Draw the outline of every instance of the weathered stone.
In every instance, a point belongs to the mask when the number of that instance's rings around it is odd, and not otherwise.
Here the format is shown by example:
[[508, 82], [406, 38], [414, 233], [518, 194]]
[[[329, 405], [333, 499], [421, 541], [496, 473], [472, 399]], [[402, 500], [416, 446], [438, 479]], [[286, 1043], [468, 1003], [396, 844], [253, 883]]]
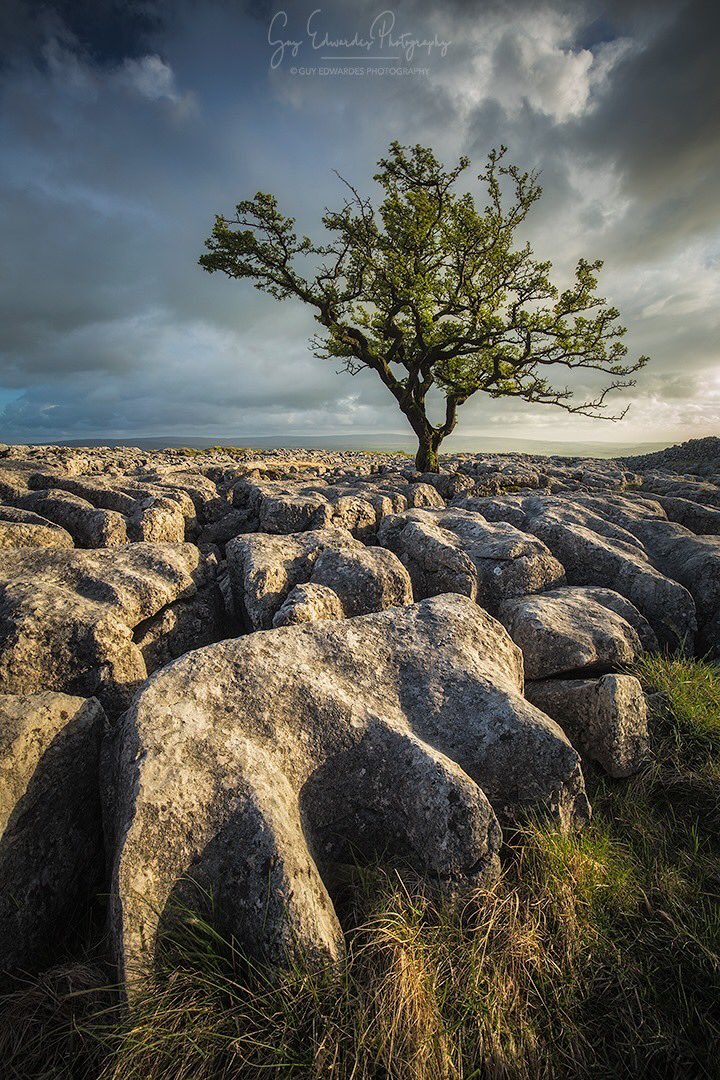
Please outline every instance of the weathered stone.
[[344, 529], [323, 529], [288, 535], [276, 536], [260, 533], [238, 536], [227, 544], [226, 554], [236, 610], [245, 627], [250, 630], [270, 629], [275, 615], [294, 586], [309, 580], [315, 561], [326, 548], [344, 548], [361, 549], [363, 545]]
[[216, 510], [212, 521], [203, 528], [198, 539], [198, 543], [213, 543], [222, 545], [239, 535], [253, 531], [257, 523], [254, 519], [250, 519], [246, 510], [235, 508], [218, 499], [218, 508], [222, 507], [221, 513]]
[[595, 761], [610, 775], [617, 778], [629, 776], [638, 769], [647, 758], [649, 750], [646, 700], [640, 682], [633, 676], [621, 674], [608, 674], [596, 680], [577, 680], [551, 679], [528, 683], [526, 693], [529, 700], [559, 723], [577, 749], [584, 755]]
[[489, 523], [479, 514], [455, 507], [439, 510], [413, 510], [383, 520], [378, 531], [379, 542], [397, 554], [409, 570], [416, 599], [452, 591], [469, 596], [492, 613], [496, 613], [503, 600], [541, 590], [564, 582], [564, 569], [540, 541], [505, 523]]
[[55, 472], [39, 471], [31, 474], [28, 479], [30, 487], [36, 491], [61, 490], [76, 496], [96, 508], [110, 510], [128, 518], [135, 512], [136, 500], [126, 491], [116, 486], [118, 482], [115, 478], [70, 476]]
[[0, 549], [23, 547], [50, 547], [73, 548], [73, 539], [66, 530], [52, 522], [30, 511], [12, 507], [0, 506]]
[[541, 539], [565, 568], [568, 582], [573, 585], [595, 585], [612, 589], [629, 599], [648, 621], [661, 644], [673, 648], [683, 648], [691, 654], [697, 625], [694, 601], [688, 590], [656, 569], [639, 538], [615, 522], [604, 519], [587, 507], [575, 504], [563, 498], [535, 496], [499, 498], [476, 498], [463, 501], [468, 508], [475, 509], [492, 521], [508, 521]]
[[419, 599], [448, 592], [452, 592], [467, 596], [474, 600], [478, 597], [477, 570], [470, 556], [456, 536], [422, 511], [411, 511], [404, 514], [390, 517], [383, 520], [378, 531], [379, 542], [398, 555], [410, 573], [414, 595]]
[[411, 581], [407, 571], [395, 554], [382, 548], [346, 548], [337, 549], [326, 548], [317, 558], [312, 569], [311, 582], [333, 589], [339, 598], [345, 615], [349, 617], [377, 612], [393, 606], [400, 606], [412, 603], [413, 597]]
[[104, 863], [98, 780], [99, 749], [105, 722], [99, 702], [47, 692], [32, 696], [0, 696], [0, 980], [11, 973], [33, 971], [51, 959], [68, 931], [86, 911]]
[[320, 621], [327, 619], [340, 619], [346, 617], [338, 594], [331, 588], [318, 584], [307, 582], [295, 586], [288, 595], [280, 608], [273, 617], [273, 628], [307, 622]]
[[694, 599], [698, 615], [699, 630], [698, 639], [699, 652], [720, 658], [720, 536], [697, 536], [679, 526], [674, 526], [678, 531], [673, 534], [666, 533], [654, 547], [654, 558], [660, 568], [686, 587]]
[[377, 521], [376, 509], [371, 502], [357, 495], [344, 495], [326, 504], [318, 514], [316, 518], [318, 528], [329, 527], [346, 529], [354, 536], [366, 542], [372, 540], [375, 534]]
[[594, 496], [587, 496], [584, 501], [606, 515], [637, 538], [647, 552], [655, 567], [669, 578], [684, 585], [694, 600], [698, 619], [700, 651], [720, 655], [720, 617], [720, 538], [713, 536], [698, 536], [678, 523], [668, 521], [664, 510], [657, 501], [637, 498], [633, 500], [617, 497], [600, 503]]
[[[205, 521], [208, 507], [212, 505], [218, 497], [218, 487], [211, 476], [215, 471], [212, 467], [205, 466], [203, 472], [174, 468], [156, 468], [144, 473], [140, 481], [141, 485], [150, 484], [166, 497], [177, 501], [185, 517], [189, 528]], [[221, 474], [222, 470], [217, 470], [217, 475]], [[130, 491], [136, 490], [131, 486]]]
[[59, 490], [34, 491], [22, 497], [18, 503], [22, 508], [30, 510], [56, 523], [68, 531], [77, 545], [83, 548], [105, 548], [121, 546], [128, 542], [126, 519], [120, 514], [112, 510], [97, 509], [84, 499], [69, 492]]
[[677, 499], [683, 499], [701, 504], [705, 506], [720, 508], [720, 485], [709, 481], [701, 481], [696, 478], [665, 477], [655, 476], [645, 480], [643, 489], [654, 494], [660, 494]]
[[180, 508], [169, 499], [151, 497], [141, 502], [129, 520], [129, 526], [133, 540], [160, 543], [160, 542], [179, 543], [185, 541], [186, 531], [186, 520]]
[[328, 515], [329, 500], [317, 492], [290, 492], [282, 485], [266, 482], [257, 482], [242, 480], [233, 489], [233, 502], [235, 506], [246, 511], [249, 520], [256, 522], [256, 532], [284, 535], [310, 530], [318, 526], [318, 518]]
[[0, 469], [0, 502], [16, 505], [25, 495], [29, 494], [29, 489], [27, 481], [27, 476], [20, 472], [11, 471], [4, 469]]
[[408, 505], [414, 508], [445, 508], [445, 501], [435, 487], [429, 483], [418, 482], [408, 485], [407, 491]]
[[720, 535], [720, 509], [716, 507], [708, 507], [684, 498], [665, 496], [658, 496], [657, 501], [662, 507], [670, 520], [679, 523], [696, 534], [705, 535]]
[[[35, 472], [29, 478], [30, 486], [36, 489], [60, 489], [69, 492], [95, 507], [121, 514], [126, 520], [128, 534], [131, 540], [153, 542], [182, 542], [193, 537], [197, 526], [196, 508], [191, 494], [179, 487], [185, 480], [196, 495], [197, 479], [184, 477], [145, 482], [141, 482], [124, 477], [66, 476], [45, 472]], [[211, 484], [212, 496], [217, 497], [216, 489]], [[206, 482], [204, 477], [199, 477], [200, 482]]]
[[[436, 474], [423, 474], [421, 479], [425, 486], [432, 486], [440, 497], [440, 499], [426, 505], [442, 506], [448, 500], [474, 488], [474, 480], [463, 473], [447, 472], [441, 472]], [[423, 505], [415, 502], [411, 505], [418, 506]]]
[[[137, 543], [118, 548], [87, 551], [53, 549], [0, 551], [0, 691], [19, 694], [48, 689], [98, 697], [108, 709], [123, 707], [148, 673], [146, 662], [132, 635], [136, 627], [141, 636], [148, 634], [147, 621], [178, 599], [192, 597], [202, 588], [212, 586], [216, 573], [216, 561], [201, 554], [193, 545], [153, 545]], [[162, 656], [177, 655], [187, 648], [187, 638], [169, 626]], [[155, 652], [160, 649], [155, 633]]]
[[557, 726], [522, 697], [522, 658], [501, 626], [465, 597], [442, 596], [411, 606], [348, 620], [316, 622], [227, 641], [193, 652], [157, 674], [139, 694], [117, 730], [110, 811], [116, 848], [110, 907], [110, 933], [119, 969], [132, 994], [139, 978], [152, 968], [158, 934], [178, 901], [212, 896], [213, 919], [222, 932], [236, 935], [245, 948], [278, 960], [298, 950], [324, 959], [338, 956], [343, 939], [326, 883], [332, 864], [376, 856], [410, 863], [441, 887], [454, 890], [486, 880], [496, 872], [500, 833], [483, 788], [503, 817], [545, 806], [567, 823], [581, 823], [589, 814], [577, 755]]
[[359, 486], [350, 490], [319, 483], [290, 485], [277, 482], [255, 481], [245, 478], [233, 487], [233, 504], [245, 513], [249, 531], [286, 535], [305, 531], [332, 528], [345, 528], [359, 539], [370, 541], [374, 538], [378, 515], [375, 498], [365, 499]]
[[[252, 630], [269, 629], [293, 587], [309, 581], [331, 588], [339, 598], [346, 615], [366, 614], [392, 605], [412, 603], [412, 591], [407, 571], [392, 553], [379, 549], [367, 549], [345, 529], [330, 528], [289, 535], [249, 534], [235, 538], [227, 546], [228, 565], [235, 598], [235, 605], [245, 626]], [[303, 620], [313, 607], [302, 606]], [[286, 611], [280, 624], [285, 625]]]
[[617, 593], [596, 587], [567, 587], [507, 601], [500, 607], [499, 618], [523, 653], [527, 679], [539, 679], [584, 669], [611, 670], [635, 661], [643, 651], [643, 640], [647, 649], [657, 648], [657, 642], [647, 622], [632, 604]]
[[224, 600], [218, 584], [213, 583], [201, 588], [192, 596], [176, 600], [165, 607], [157, 614], [135, 628], [133, 636], [135, 644], [142, 655], [148, 673], [155, 671], [186, 652], [217, 640], [224, 636], [227, 625]]

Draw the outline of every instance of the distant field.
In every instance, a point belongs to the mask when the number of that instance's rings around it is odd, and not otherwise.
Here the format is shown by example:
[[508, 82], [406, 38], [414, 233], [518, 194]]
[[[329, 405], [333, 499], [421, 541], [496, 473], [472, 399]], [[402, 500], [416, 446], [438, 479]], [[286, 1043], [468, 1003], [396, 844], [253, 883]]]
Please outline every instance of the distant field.
[[[56, 441], [56, 445], [79, 446], [110, 446], [127, 445], [149, 450], [179, 447], [206, 448], [213, 446], [238, 446], [256, 448], [293, 448], [322, 449], [334, 451], [363, 450], [414, 453], [416, 448], [414, 437], [395, 433], [349, 433], [340, 435], [301, 436], [282, 434], [261, 437], [245, 435], [229, 438], [214, 436], [210, 438], [180, 437], [152, 437], [92, 438]], [[523, 453], [537, 455], [588, 456], [607, 458], [653, 452], [669, 446], [668, 442], [644, 443], [556, 442], [552, 441], [492, 438], [457, 435], [447, 439], [443, 446], [443, 453]]]

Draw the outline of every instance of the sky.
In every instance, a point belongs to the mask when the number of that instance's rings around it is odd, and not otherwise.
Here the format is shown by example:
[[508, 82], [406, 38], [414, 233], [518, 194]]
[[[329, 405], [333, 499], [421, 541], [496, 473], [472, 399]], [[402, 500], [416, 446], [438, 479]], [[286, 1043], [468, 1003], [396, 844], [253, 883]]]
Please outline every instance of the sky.
[[491, 148], [505, 143], [510, 160], [539, 171], [544, 195], [532, 210], [524, 234], [564, 288], [579, 257], [604, 259], [599, 291], [621, 311], [631, 357], [651, 356], [633, 389], [616, 396], [616, 408], [632, 407], [618, 425], [566, 414], [557, 409], [475, 396], [462, 408], [458, 430], [466, 435], [582, 442], [673, 442], [720, 432], [720, 4], [715, 0], [487, 0], [401, 0], [392, 7], [363, 1], [122, 0], [2, 0], [0, 25], [0, 437], [4, 442], [151, 436], [229, 438], [403, 431], [404, 421], [387, 391], [371, 371], [352, 377], [313, 355], [309, 340], [316, 327], [311, 312], [292, 300], [279, 303], [243, 282], [205, 273], [196, 264], [215, 216], [260, 190], [273, 192], [301, 231], [319, 238], [322, 209], [342, 205], [343, 191], [334, 169], [372, 196], [375, 165], [392, 140], [429, 145], [450, 165], [463, 153], [473, 161], [462, 182], [482, 201], [478, 175]]

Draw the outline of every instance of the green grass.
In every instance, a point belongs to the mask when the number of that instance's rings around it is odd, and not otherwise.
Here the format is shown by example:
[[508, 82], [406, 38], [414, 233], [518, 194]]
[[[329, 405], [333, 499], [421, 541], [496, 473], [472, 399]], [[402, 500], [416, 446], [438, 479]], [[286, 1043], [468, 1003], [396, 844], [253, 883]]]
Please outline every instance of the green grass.
[[717, 665], [705, 661], [663, 657], [658, 654], [647, 654], [638, 665], [638, 674], [647, 686], [664, 695], [667, 700], [667, 705], [674, 716], [677, 737], [691, 738], [696, 750], [698, 742], [707, 749], [711, 761], [720, 740], [720, 679]]
[[375, 868], [356, 873], [347, 958], [338, 968], [321, 972], [300, 969], [273, 973], [250, 967], [235, 949], [189, 913], [167, 951], [157, 982], [129, 1015], [97, 966], [80, 964], [49, 973], [9, 997], [0, 1031], [1, 1075], [12, 1078], [101, 1078], [107, 1080], [210, 1080], [216, 1078], [329, 1078], [333, 1080], [449, 1080], [569, 1078], [699, 1078], [720, 1076], [720, 906], [720, 677], [712, 664], [651, 656], [637, 671], [653, 697], [653, 757], [642, 772], [626, 782], [588, 775], [595, 818], [582, 833], [568, 837], [546, 822], [532, 821], [508, 843], [502, 877], [493, 889], [468, 897], [462, 905], [444, 909], [394, 874]]

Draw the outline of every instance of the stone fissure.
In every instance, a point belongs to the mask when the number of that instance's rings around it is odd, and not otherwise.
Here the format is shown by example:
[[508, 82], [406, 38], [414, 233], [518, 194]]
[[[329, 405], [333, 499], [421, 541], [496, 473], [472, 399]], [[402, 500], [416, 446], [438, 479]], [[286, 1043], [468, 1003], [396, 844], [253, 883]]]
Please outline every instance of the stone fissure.
[[340, 954], [344, 937], [330, 893], [334, 862], [354, 854], [410, 866], [450, 898], [497, 875], [503, 827], [537, 811], [555, 816], [564, 829], [580, 829], [590, 814], [582, 770], [587, 761], [620, 780], [642, 766], [649, 742], [643, 689], [630, 672], [643, 653], [669, 648], [720, 657], [720, 464], [714, 439], [634, 460], [535, 458], [524, 455], [458, 455], [411, 464], [405, 456], [313, 451], [203, 451], [3, 447], [0, 451], [0, 775], [0, 821], [0, 968], [8, 974], [45, 965], [62, 944], [56, 932], [101, 891], [110, 895], [107, 935], [111, 957], [132, 998], [136, 978], [152, 971], [158, 940], [190, 877], [217, 900], [217, 923], [261, 957], [282, 962], [299, 949], [324, 963]]

